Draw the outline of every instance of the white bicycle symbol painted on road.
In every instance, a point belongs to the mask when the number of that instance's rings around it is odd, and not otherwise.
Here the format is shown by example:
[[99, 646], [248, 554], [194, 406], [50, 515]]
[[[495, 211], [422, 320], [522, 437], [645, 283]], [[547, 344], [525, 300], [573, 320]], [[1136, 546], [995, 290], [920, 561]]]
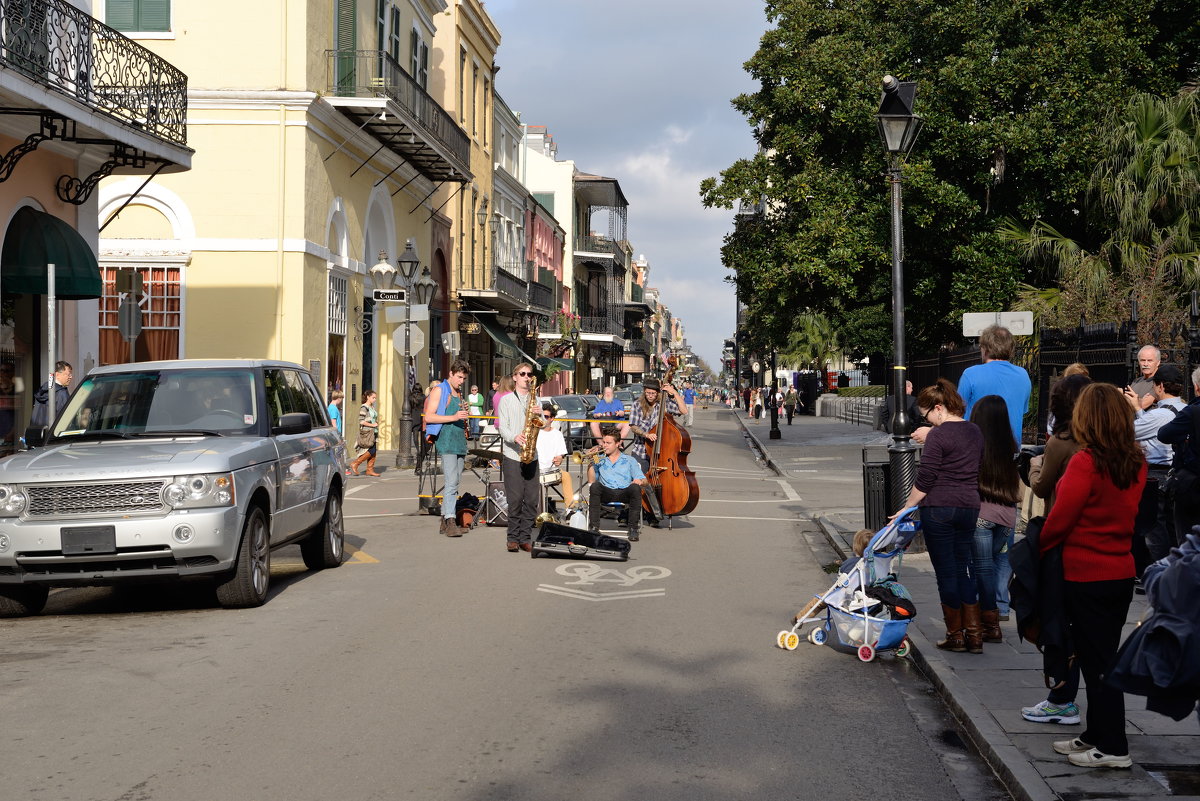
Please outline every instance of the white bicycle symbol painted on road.
[[555, 569], [558, 574], [576, 578], [575, 581], [566, 582], [566, 585], [590, 585], [600, 583], [611, 583], [623, 586], [633, 586], [645, 580], [658, 579], [670, 576], [672, 571], [664, 567], [644, 565], [632, 567], [625, 571], [584, 562], [574, 562], [561, 565]]

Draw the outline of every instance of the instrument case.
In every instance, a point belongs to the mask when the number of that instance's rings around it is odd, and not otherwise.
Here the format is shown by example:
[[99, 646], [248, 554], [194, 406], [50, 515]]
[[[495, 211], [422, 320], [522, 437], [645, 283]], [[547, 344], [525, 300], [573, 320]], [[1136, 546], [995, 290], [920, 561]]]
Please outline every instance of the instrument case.
[[542, 554], [611, 561], [627, 561], [632, 545], [625, 539], [547, 521], [534, 531], [531, 554], [534, 559]]

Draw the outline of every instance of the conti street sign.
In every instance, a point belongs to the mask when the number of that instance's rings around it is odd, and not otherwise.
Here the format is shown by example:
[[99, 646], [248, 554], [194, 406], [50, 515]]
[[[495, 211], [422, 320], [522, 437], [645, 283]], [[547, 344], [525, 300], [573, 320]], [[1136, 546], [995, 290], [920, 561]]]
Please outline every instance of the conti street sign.
[[374, 289], [372, 293], [373, 300], [377, 302], [405, 302], [406, 289], [393, 289], [389, 290], [381, 289]]

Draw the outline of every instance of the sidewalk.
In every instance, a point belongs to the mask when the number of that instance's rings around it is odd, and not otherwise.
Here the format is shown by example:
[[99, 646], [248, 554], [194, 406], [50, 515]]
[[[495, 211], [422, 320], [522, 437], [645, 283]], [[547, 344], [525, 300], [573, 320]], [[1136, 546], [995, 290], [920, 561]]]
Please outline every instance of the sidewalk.
[[[1033, 646], [1017, 638], [1014, 621], [1004, 622], [1005, 643], [986, 644], [983, 656], [940, 651], [932, 644], [944, 635], [933, 572], [927, 554], [905, 555], [899, 576], [917, 602], [918, 618], [908, 629], [915, 661], [929, 677], [982, 754], [1016, 799], [1023, 801], [1090, 798], [1200, 799], [1200, 728], [1194, 715], [1180, 722], [1145, 710], [1145, 698], [1126, 696], [1126, 721], [1134, 767], [1129, 771], [1076, 768], [1051, 750], [1052, 741], [1078, 736], [1084, 727], [1031, 723], [1022, 719], [1019, 709], [1045, 699], [1041, 657]], [[782, 439], [768, 440], [769, 425], [746, 425], [741, 411], [734, 416], [771, 469], [783, 475], [780, 465], [809, 444], [802, 433], [807, 425], [820, 437], [820, 426], [813, 417], [798, 417]], [[813, 511], [812, 516], [836, 550], [848, 555], [853, 532], [863, 526], [863, 511], [847, 512], [845, 507], [831, 512]], [[1125, 634], [1147, 609], [1145, 596], [1135, 595]], [[879, 441], [882, 433], [861, 425], [861, 444]], [[1086, 697], [1081, 689], [1079, 703], [1086, 713]]]

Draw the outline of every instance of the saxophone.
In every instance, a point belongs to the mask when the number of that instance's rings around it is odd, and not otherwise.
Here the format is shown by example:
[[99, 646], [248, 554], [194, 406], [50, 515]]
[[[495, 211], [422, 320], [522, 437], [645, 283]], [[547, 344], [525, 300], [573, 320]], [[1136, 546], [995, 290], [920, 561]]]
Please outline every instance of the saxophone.
[[536, 388], [537, 382], [536, 378], [531, 378], [529, 390], [530, 394], [526, 409], [526, 417], [522, 431], [525, 441], [520, 454], [520, 461], [525, 464], [533, 463], [537, 458], [536, 445], [538, 434], [543, 425], [542, 411], [537, 398]]

